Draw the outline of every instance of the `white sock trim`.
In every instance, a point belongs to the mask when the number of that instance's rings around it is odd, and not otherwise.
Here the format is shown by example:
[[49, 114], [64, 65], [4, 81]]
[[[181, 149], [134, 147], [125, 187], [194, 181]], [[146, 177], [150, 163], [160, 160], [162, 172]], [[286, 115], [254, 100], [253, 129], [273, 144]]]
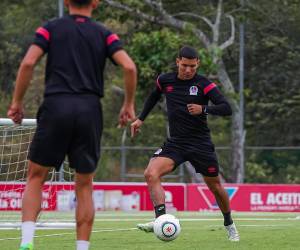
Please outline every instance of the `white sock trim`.
[[23, 222], [22, 223], [22, 238], [21, 245], [24, 245], [29, 243], [33, 243], [33, 241], [35, 230], [35, 222], [33, 221], [25, 221]]
[[77, 246], [77, 250], [88, 250], [89, 248], [90, 243], [89, 241], [77, 240], [76, 242]]

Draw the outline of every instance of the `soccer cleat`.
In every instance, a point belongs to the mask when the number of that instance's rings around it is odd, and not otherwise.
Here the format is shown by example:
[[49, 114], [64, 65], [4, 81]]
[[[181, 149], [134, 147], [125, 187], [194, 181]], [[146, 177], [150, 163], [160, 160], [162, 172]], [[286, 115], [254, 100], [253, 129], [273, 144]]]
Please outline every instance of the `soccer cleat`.
[[146, 223], [142, 224], [141, 222], [141, 224], [137, 224], [137, 228], [143, 231], [148, 232], [152, 232], [154, 231], [153, 227], [154, 229], [154, 221], [153, 221]]
[[33, 250], [33, 244], [31, 243], [27, 243], [29, 244], [21, 245], [19, 249], [20, 250]]
[[227, 229], [228, 239], [231, 241], [236, 242], [240, 240], [239, 234], [236, 227], [234, 223], [230, 224], [232, 225], [225, 226], [226, 231]]

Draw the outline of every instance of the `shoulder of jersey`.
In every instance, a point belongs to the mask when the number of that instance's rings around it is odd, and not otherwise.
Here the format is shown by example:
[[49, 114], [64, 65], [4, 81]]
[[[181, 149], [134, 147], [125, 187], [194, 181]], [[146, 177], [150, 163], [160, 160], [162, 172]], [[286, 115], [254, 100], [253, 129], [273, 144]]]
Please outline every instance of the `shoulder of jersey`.
[[197, 81], [197, 85], [203, 88], [211, 84], [212, 82], [208, 79], [205, 77], [201, 75], [197, 74], [196, 81]]
[[[60, 18], [55, 18], [49, 19], [47, 23], [52, 24], [56, 24], [58, 23], [73, 20], [67, 16], [65, 16]], [[96, 21], [92, 19], [91, 18], [91, 23], [97, 27], [102, 29], [106, 29], [106, 27], [100, 22]]]
[[43, 23], [49, 25], [54, 25], [60, 22], [62, 22], [60, 21], [64, 18], [53, 18], [49, 19], [47, 22]]
[[56, 25], [60, 25], [60, 24], [65, 22], [69, 20], [65, 15], [65, 17], [57, 18], [52, 18], [48, 20], [45, 24], [50, 28], [51, 27], [55, 27]]
[[91, 23], [95, 26], [101, 29], [107, 29], [104, 25], [104, 24], [98, 21], [91, 19]]
[[174, 77], [176, 73], [172, 73], [174, 72], [170, 73], [164, 73], [159, 75], [158, 78], [159, 83], [163, 84], [165, 82], [174, 82]]

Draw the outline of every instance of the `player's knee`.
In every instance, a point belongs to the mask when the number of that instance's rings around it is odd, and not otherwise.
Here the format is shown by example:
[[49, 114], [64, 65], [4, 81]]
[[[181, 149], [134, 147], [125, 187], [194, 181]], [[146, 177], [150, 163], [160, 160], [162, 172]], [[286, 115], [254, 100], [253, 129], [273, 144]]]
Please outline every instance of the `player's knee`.
[[27, 177], [28, 181], [36, 181], [43, 182], [44, 178], [43, 178], [44, 176], [39, 173], [35, 172], [28, 172], [28, 176]]
[[144, 176], [147, 182], [152, 178], [151, 174], [151, 170], [150, 172], [147, 168], [144, 172]]
[[93, 175], [91, 174], [79, 174], [77, 172], [76, 176], [76, 179], [75, 184], [76, 182], [76, 187], [79, 189], [92, 189]]
[[47, 175], [45, 172], [32, 170], [29, 169], [27, 177], [27, 179], [30, 183], [32, 181], [41, 183], [42, 184], [46, 181]]
[[149, 183], [156, 181], [159, 177], [156, 172], [157, 171], [152, 170], [147, 168], [144, 173], [144, 176], [148, 184]]
[[81, 190], [92, 190], [92, 182], [86, 181], [76, 181], [75, 186], [76, 184], [76, 189], [80, 191]]

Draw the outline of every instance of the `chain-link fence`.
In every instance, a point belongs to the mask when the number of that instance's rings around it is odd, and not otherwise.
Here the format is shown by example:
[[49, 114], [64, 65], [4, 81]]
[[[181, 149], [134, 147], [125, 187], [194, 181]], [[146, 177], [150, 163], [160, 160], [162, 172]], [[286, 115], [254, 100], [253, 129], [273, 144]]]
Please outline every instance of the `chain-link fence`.
[[[245, 146], [245, 182], [254, 183], [300, 183], [300, 147], [271, 147]], [[99, 163], [99, 167], [97, 171], [96, 180], [101, 181], [144, 181], [143, 172], [153, 154], [159, 147], [151, 147], [113, 146], [115, 147], [106, 146], [102, 148], [102, 155]], [[231, 171], [232, 173], [231, 164], [232, 156], [231, 147], [216, 147], [216, 151], [219, 159], [221, 173], [225, 181], [230, 179]], [[183, 164], [170, 175], [165, 180], [179, 182], [189, 182], [194, 179], [187, 167]]]

